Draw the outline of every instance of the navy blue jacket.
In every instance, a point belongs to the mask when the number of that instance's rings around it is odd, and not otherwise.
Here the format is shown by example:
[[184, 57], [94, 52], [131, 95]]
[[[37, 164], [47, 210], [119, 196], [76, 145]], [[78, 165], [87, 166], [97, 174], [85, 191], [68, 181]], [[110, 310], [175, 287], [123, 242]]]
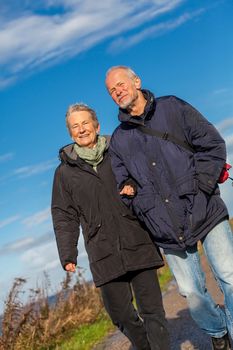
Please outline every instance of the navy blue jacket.
[[[221, 197], [217, 181], [226, 160], [226, 152], [225, 143], [214, 126], [205, 119], [199, 112], [186, 102], [174, 96], [166, 96], [155, 99], [151, 92], [142, 90], [147, 102], [143, 116], [132, 117], [126, 110], [119, 109], [119, 119], [121, 123], [114, 132], [111, 139], [110, 150], [113, 170], [115, 174], [119, 188], [131, 178], [137, 185], [137, 195], [131, 200], [126, 199], [133, 208], [139, 219], [145, 222], [153, 235], [155, 241], [160, 247], [183, 250], [193, 245], [207, 234], [217, 223], [228, 217], [227, 209]], [[194, 148], [194, 153], [170, 141], [148, 135], [137, 129], [138, 124], [174, 135], [178, 139], [186, 141]]]

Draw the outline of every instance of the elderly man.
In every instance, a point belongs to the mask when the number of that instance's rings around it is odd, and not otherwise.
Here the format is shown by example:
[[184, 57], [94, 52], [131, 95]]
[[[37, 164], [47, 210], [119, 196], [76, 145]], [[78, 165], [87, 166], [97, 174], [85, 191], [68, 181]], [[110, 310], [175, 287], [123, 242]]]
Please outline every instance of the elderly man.
[[[110, 148], [113, 169], [115, 173], [119, 189], [124, 201], [133, 208], [139, 219], [145, 223], [153, 235], [155, 241], [164, 251], [166, 258], [179, 286], [180, 293], [186, 297], [191, 315], [201, 329], [211, 336], [213, 349], [222, 349], [226, 350], [230, 347], [228, 334], [233, 335], [233, 236], [229, 226], [227, 209], [221, 198], [217, 182], [224, 166], [226, 159], [225, 143], [215, 128], [194, 108], [186, 102], [174, 96], [155, 98], [152, 92], [141, 89], [141, 79], [129, 67], [117, 66], [109, 69], [106, 76], [106, 87], [113, 100], [119, 107], [119, 119], [121, 123], [117, 128], [112, 136]], [[206, 288], [205, 277], [201, 267], [197, 246], [197, 241], [201, 241], [215, 276], [225, 297], [225, 312], [212, 299]], [[129, 191], [129, 184], [134, 196]]]

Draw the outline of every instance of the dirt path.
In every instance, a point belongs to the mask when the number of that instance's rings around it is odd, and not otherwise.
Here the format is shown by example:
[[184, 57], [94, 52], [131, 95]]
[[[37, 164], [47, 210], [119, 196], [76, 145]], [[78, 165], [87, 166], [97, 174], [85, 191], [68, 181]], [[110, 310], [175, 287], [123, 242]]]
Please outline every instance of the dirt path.
[[[163, 300], [167, 318], [169, 323], [169, 328], [171, 340], [171, 350], [210, 350], [211, 346], [210, 337], [203, 333], [196, 325], [190, 316], [185, 299], [179, 295], [175, 283], [171, 282], [167, 292], [163, 295]], [[111, 335], [101, 344], [100, 344], [92, 350], [128, 350], [132, 349], [128, 340], [121, 332], [117, 331]], [[207, 286], [212, 296], [218, 304], [222, 304], [223, 298], [218, 288], [206, 261], [204, 255], [202, 258], [202, 262], [205, 273], [206, 271]]]

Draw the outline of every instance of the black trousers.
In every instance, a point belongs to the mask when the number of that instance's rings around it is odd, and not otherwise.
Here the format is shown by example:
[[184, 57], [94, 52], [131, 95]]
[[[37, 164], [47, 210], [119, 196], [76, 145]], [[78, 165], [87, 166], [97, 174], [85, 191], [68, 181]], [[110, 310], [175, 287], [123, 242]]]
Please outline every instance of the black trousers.
[[[104, 305], [113, 323], [128, 337], [132, 344], [134, 350], [166, 350], [170, 349], [169, 344], [169, 337], [162, 300], [161, 292], [158, 280], [157, 274], [154, 269], [145, 269], [127, 273], [121, 277], [111, 281], [100, 287], [103, 299]], [[137, 305], [137, 311], [133, 304], [133, 292], [135, 297]]]

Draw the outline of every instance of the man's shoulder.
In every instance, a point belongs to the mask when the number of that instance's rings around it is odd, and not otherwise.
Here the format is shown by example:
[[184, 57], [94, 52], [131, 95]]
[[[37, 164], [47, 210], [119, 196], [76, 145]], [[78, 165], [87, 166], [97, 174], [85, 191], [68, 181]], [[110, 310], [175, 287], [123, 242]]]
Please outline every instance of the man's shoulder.
[[130, 126], [127, 125], [127, 123], [120, 123], [115, 129], [112, 134], [110, 142], [110, 149], [117, 147], [117, 148], [121, 147], [125, 147], [122, 145], [124, 145], [127, 139], [127, 137], [125, 137], [125, 131], [128, 129], [130, 129]]
[[113, 132], [111, 139], [116, 137], [119, 136], [124, 133], [128, 130], [131, 130], [135, 128], [137, 126], [130, 123], [125, 122], [121, 122], [115, 129]]
[[156, 97], [156, 102], [159, 103], [166, 103], [181, 102], [186, 102], [184, 101], [180, 98], [174, 95], [164, 95], [166, 96], [162, 96]]
[[122, 129], [123, 131], [126, 125], [126, 123], [120, 123], [115, 129], [112, 134], [111, 139], [122, 132]]

